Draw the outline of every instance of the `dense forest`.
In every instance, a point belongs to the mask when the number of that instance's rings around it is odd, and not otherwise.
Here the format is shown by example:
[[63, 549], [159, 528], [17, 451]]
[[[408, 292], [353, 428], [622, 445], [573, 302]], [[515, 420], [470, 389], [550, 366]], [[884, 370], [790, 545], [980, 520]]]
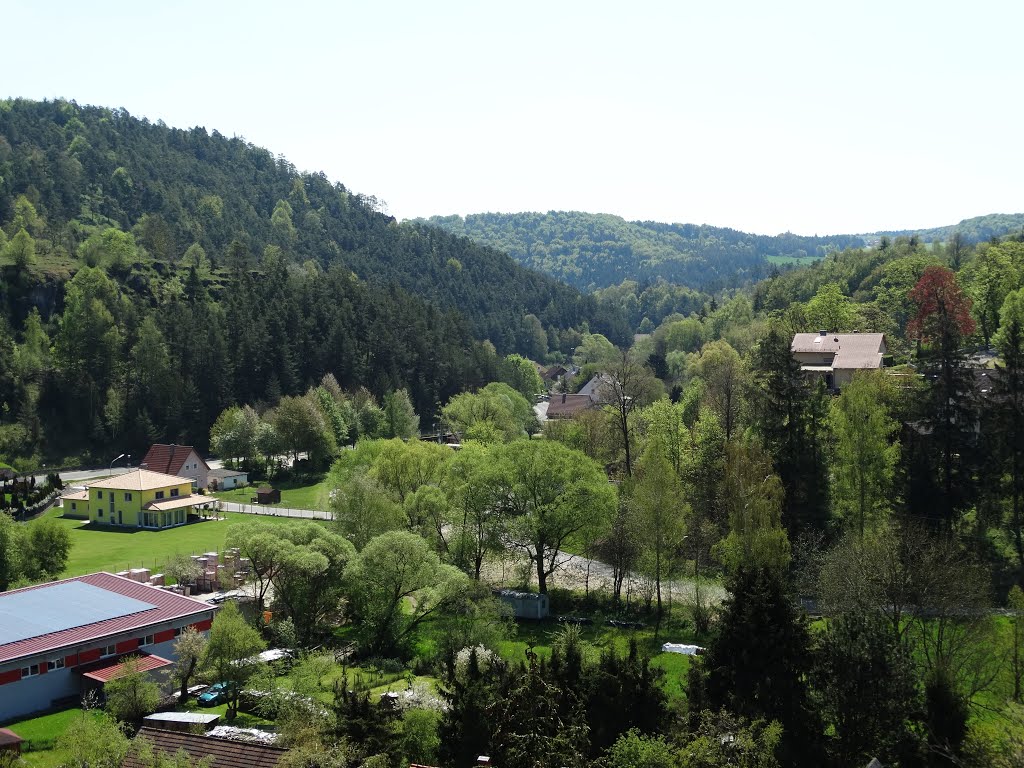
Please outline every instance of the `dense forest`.
[[572, 349], [584, 330], [600, 331], [623, 343], [632, 333], [622, 316], [550, 278], [516, 265], [507, 255], [435, 229], [397, 222], [376, 210], [375, 201], [329, 182], [322, 174], [299, 174], [287, 161], [242, 140], [199, 129], [181, 130], [137, 119], [122, 111], [57, 102], [0, 101], [0, 403], [0, 454], [59, 457], [164, 439], [204, 444], [211, 421], [232, 402], [256, 403], [303, 391], [331, 372], [345, 388], [366, 387], [379, 398], [394, 388], [409, 388], [418, 411], [427, 417], [456, 391], [486, 381], [493, 354], [520, 351], [535, 355]]
[[966, 243], [974, 244], [995, 238], [1024, 233], [1024, 214], [1017, 214], [991, 214], [962, 220], [958, 224], [919, 230], [886, 231], [873, 233], [863, 236], [866, 241], [874, 242], [885, 236], [892, 238], [897, 237], [915, 237], [922, 242], [945, 242], [957, 235]]
[[769, 273], [768, 257], [806, 258], [823, 256], [832, 251], [860, 245], [863, 241], [857, 236], [805, 237], [787, 233], [774, 236], [754, 235], [731, 229], [702, 225], [628, 221], [614, 215], [551, 211], [547, 213], [489, 214], [432, 217], [425, 222], [507, 252], [519, 262], [587, 291], [614, 286], [627, 279], [642, 282], [662, 280], [704, 290], [718, 290], [747, 284]]

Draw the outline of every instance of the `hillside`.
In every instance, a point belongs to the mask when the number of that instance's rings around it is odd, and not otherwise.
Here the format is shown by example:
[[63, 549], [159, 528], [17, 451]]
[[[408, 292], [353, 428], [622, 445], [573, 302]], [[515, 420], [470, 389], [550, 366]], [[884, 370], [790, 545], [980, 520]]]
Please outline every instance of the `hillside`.
[[1015, 214], [991, 214], [965, 219], [956, 224], [927, 229], [877, 232], [863, 235], [864, 240], [870, 245], [886, 236], [891, 238], [902, 236], [908, 237], [915, 236], [922, 242], [944, 242], [950, 239], [954, 233], [959, 233], [965, 243], [974, 244], [995, 238], [999, 238], [1009, 235], [1024, 232], [1024, 212]]
[[806, 237], [787, 233], [774, 236], [754, 235], [731, 229], [701, 225], [627, 221], [615, 215], [552, 211], [547, 213], [475, 214], [467, 216], [437, 216], [421, 221], [507, 252], [520, 263], [547, 273], [583, 290], [610, 287], [628, 279], [646, 283], [659, 279], [703, 290], [714, 290], [741, 285], [766, 276], [770, 270], [769, 258], [784, 261], [823, 256], [830, 252], [860, 245], [863, 241], [858, 236]]
[[587, 328], [624, 342], [631, 332], [623, 321], [574, 289], [516, 264], [507, 255], [435, 229], [401, 223], [375, 210], [375, 202], [317, 174], [299, 174], [287, 161], [244, 141], [201, 129], [181, 130], [137, 119], [124, 112], [68, 102], [0, 101], [0, 457], [43, 460], [112, 455], [162, 440], [205, 446], [213, 419], [230, 403], [274, 404], [283, 396], [300, 394], [330, 373], [349, 392], [365, 387], [378, 398], [405, 387], [426, 424], [450, 396], [494, 376], [495, 353], [571, 351]]
[[269, 244], [281, 247], [290, 262], [313, 261], [322, 267], [341, 266], [366, 280], [385, 285], [393, 284], [465, 316], [477, 338], [489, 338], [501, 349], [513, 347], [525, 313], [537, 314], [545, 326], [570, 327], [585, 320], [599, 324], [594, 303], [546, 276], [522, 269], [504, 254], [413, 224], [401, 224], [375, 210], [376, 200], [334, 184], [321, 174], [299, 174], [291, 164], [267, 150], [199, 127], [187, 131], [135, 118], [123, 111], [58, 102], [0, 101], [0, 223], [11, 224], [19, 194], [33, 203], [53, 248], [74, 256], [92, 228], [111, 226], [134, 233], [137, 241], [157, 263], [174, 264], [193, 243], [202, 247], [214, 267], [227, 263], [229, 245], [237, 241], [258, 258]]

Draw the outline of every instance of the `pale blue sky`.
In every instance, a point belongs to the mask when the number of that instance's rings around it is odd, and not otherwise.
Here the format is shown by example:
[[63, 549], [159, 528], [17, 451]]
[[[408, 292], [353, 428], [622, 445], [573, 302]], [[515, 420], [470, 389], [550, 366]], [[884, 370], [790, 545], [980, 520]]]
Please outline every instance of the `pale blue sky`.
[[214, 2], [60, 2], [0, 0], [5, 31], [0, 96], [67, 99], [114, 107], [180, 127], [203, 125], [282, 153], [301, 170], [321, 171], [355, 191], [378, 196], [400, 218], [438, 214], [559, 209], [614, 213], [630, 219], [704, 223], [763, 233], [820, 234], [943, 225], [984, 213], [1024, 211], [1023, 60], [1018, 39], [1024, 26], [1024, 2], [992, 2], [595, 2]]

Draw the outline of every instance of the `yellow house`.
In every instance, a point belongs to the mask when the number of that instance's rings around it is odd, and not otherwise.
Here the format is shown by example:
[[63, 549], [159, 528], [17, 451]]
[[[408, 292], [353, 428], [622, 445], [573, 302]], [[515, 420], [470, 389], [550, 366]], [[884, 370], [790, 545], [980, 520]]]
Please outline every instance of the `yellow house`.
[[[143, 469], [138, 469], [127, 473], [95, 482], [85, 490], [89, 520], [99, 524], [137, 528], [159, 529], [185, 524], [190, 510], [196, 510], [200, 507], [213, 507], [217, 501], [213, 498], [192, 493], [192, 479], [159, 473]], [[75, 499], [76, 506], [81, 507], [84, 500]]]

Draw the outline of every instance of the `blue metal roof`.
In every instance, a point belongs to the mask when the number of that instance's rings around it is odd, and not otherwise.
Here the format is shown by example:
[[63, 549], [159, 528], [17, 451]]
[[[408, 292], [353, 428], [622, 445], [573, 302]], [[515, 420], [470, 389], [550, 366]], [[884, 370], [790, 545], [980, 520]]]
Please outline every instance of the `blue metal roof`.
[[69, 581], [35, 589], [0, 595], [0, 645], [11, 643], [145, 611], [157, 606], [79, 581]]

